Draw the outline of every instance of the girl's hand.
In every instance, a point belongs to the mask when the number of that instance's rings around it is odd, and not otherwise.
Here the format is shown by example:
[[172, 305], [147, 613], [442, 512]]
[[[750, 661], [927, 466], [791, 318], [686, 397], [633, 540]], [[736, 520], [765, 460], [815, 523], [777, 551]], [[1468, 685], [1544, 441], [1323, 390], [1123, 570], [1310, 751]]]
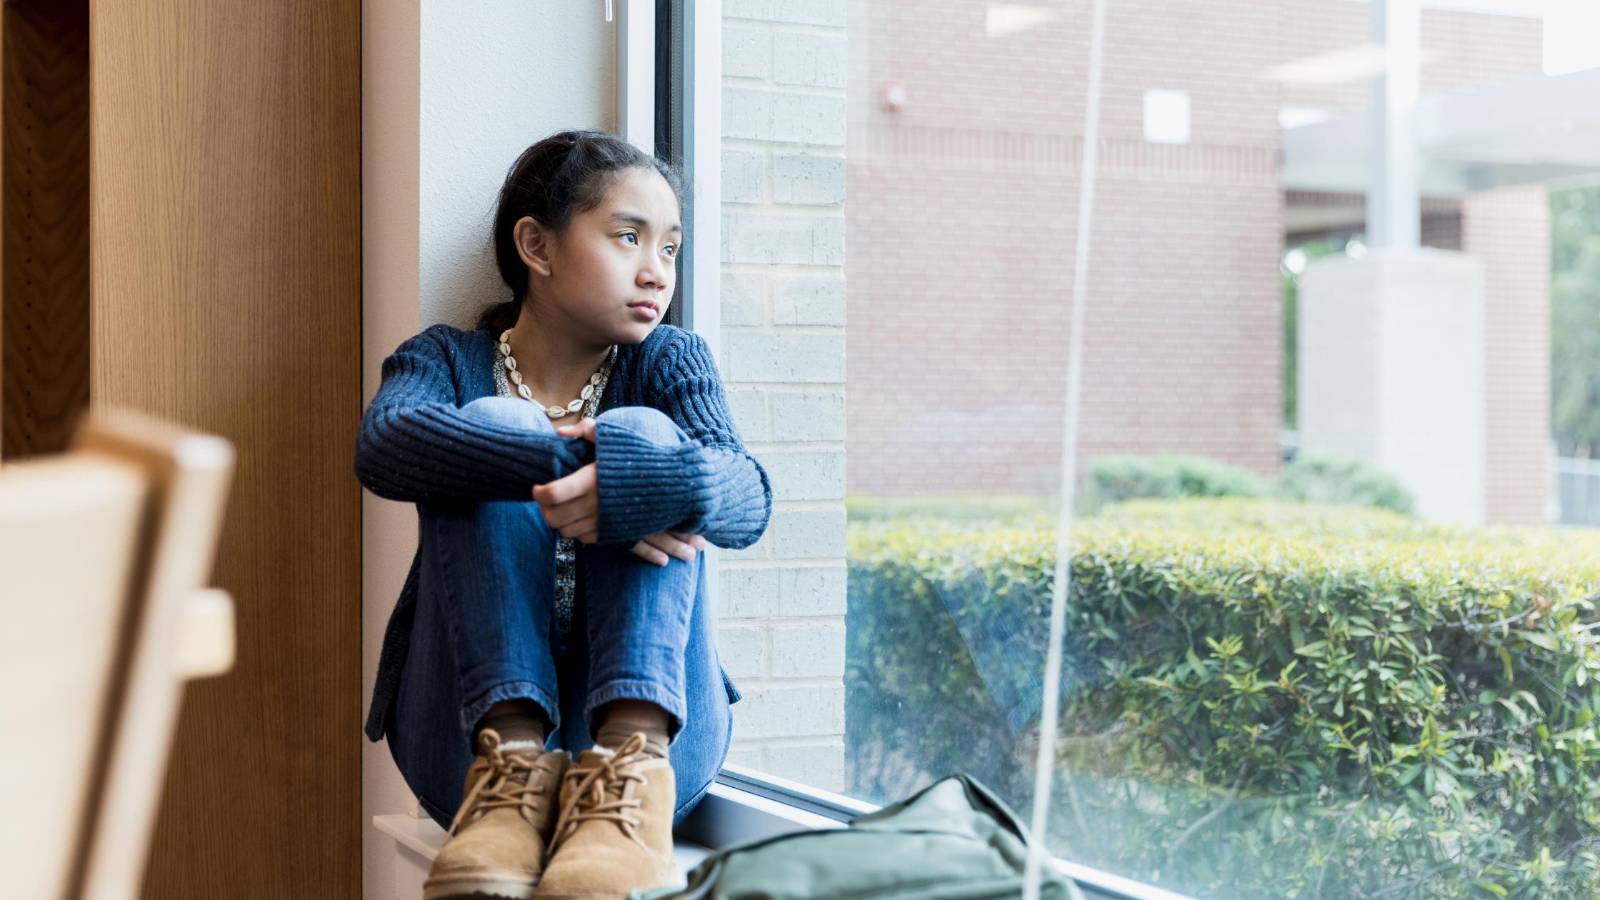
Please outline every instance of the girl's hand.
[[591, 418], [582, 418], [575, 424], [561, 426], [557, 428], [557, 433], [565, 437], [583, 437], [592, 443], [596, 443], [596, 435], [595, 420]]
[[685, 561], [692, 561], [696, 553], [708, 546], [706, 541], [702, 536], [672, 531], [663, 531], [645, 537], [632, 548], [633, 553], [659, 566], [667, 566], [669, 554]]
[[532, 499], [538, 503], [547, 525], [565, 537], [574, 538], [586, 544], [594, 544], [598, 535], [598, 500], [596, 463], [588, 463], [567, 476], [532, 488]]
[[[595, 464], [590, 463], [565, 478], [534, 488], [534, 500], [539, 501], [548, 523], [567, 537], [576, 537], [584, 543], [595, 543], [598, 527], [598, 498], [595, 475]], [[698, 551], [704, 550], [708, 543], [702, 536], [670, 531], [662, 531], [645, 537], [634, 545], [632, 553], [660, 566], [668, 565], [669, 555], [691, 562]], [[559, 435], [566, 437], [580, 437], [596, 444], [595, 419], [583, 418], [576, 423], [556, 428]]]
[[[591, 544], [598, 538], [598, 497], [595, 464], [591, 462], [567, 476], [533, 488], [532, 497], [539, 504], [546, 523], [563, 536]], [[558, 427], [556, 432], [565, 437], [583, 437], [595, 443], [595, 424], [593, 419], [582, 418], [577, 424]]]

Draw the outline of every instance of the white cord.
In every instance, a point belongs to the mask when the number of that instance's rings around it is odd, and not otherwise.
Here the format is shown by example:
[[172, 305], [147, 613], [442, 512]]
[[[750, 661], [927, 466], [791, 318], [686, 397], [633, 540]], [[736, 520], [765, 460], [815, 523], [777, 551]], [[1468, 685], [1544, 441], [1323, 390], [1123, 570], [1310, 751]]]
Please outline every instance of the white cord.
[[1067, 401], [1062, 442], [1061, 471], [1061, 505], [1058, 511], [1056, 557], [1054, 576], [1029, 847], [1024, 871], [1023, 900], [1038, 900], [1041, 868], [1048, 850], [1047, 829], [1059, 713], [1059, 688], [1062, 666], [1065, 609], [1070, 593], [1071, 532], [1075, 494], [1078, 420], [1080, 410], [1081, 376], [1087, 301], [1086, 288], [1098, 152], [1104, 33], [1105, 0], [1093, 0], [1087, 97], [1081, 168], [1068, 352]]

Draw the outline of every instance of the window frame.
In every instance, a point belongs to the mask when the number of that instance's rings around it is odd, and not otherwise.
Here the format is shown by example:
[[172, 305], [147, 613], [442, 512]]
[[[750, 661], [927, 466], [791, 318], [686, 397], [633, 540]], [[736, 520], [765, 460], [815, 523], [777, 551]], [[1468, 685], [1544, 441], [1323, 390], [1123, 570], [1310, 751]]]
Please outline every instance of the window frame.
[[681, 171], [685, 184], [683, 203], [685, 239], [679, 260], [677, 307], [682, 319], [675, 323], [701, 336], [720, 363], [721, 178], [720, 173], [721, 95], [721, 0], [641, 0], [655, 3], [655, 152]]

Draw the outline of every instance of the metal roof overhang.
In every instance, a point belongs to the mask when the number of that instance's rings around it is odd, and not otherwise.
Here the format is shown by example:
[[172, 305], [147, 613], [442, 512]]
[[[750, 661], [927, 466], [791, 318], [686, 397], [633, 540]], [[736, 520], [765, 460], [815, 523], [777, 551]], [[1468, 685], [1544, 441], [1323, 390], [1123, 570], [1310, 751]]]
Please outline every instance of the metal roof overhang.
[[[1600, 176], [1600, 68], [1557, 76], [1530, 76], [1485, 89], [1419, 98], [1411, 114], [1419, 160], [1418, 188], [1425, 197], [1455, 197], [1496, 187], [1556, 182]], [[1364, 193], [1372, 177], [1372, 120], [1366, 111], [1284, 130], [1281, 175], [1285, 190], [1321, 192]]]

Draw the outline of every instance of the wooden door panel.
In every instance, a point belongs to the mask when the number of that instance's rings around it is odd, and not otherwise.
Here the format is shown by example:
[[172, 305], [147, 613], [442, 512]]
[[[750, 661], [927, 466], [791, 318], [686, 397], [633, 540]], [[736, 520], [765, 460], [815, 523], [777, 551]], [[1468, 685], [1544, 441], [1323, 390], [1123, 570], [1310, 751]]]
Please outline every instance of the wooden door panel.
[[225, 519], [214, 582], [237, 603], [238, 656], [230, 675], [194, 684], [186, 695], [145, 888], [147, 897], [356, 897], [360, 890], [360, 778], [359, 489], [351, 473], [353, 438], [360, 411], [360, 1], [351, 0], [142, 0], [91, 5], [91, 392], [95, 402], [127, 404], [230, 439], [238, 450], [237, 478]]

